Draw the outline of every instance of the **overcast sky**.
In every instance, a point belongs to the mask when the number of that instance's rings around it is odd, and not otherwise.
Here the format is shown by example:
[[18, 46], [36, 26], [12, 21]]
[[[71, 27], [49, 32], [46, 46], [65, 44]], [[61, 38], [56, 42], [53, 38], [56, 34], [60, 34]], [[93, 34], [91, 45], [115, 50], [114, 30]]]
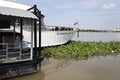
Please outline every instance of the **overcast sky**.
[[[32, 6], [32, 5], [36, 4], [40, 10], [44, 13], [45, 17], [45, 24], [48, 25], [64, 26], [75, 27], [79, 27], [81, 29], [114, 29], [119, 27], [120, 29], [120, 0], [9, 0], [7, 1], [11, 1], [28, 5]], [[72, 25], [76, 22], [77, 22], [78, 20], [79, 24], [75, 26]]]

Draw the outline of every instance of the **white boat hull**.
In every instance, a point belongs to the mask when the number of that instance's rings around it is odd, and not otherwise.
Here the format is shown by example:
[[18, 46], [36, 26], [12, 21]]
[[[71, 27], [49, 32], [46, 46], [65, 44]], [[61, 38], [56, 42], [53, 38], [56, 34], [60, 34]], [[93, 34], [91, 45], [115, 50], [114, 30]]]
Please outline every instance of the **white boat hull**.
[[76, 31], [42, 31], [41, 34], [41, 45], [42, 47], [51, 46], [59, 45], [67, 43], [74, 35]]
[[[68, 41], [72, 39], [72, 38], [76, 32], [75, 30], [70, 30], [72, 31], [41, 31], [41, 47], [53, 46], [58, 45], [64, 44], [68, 42]], [[24, 35], [23, 40], [27, 42], [31, 42], [31, 36], [30, 32], [26, 31], [23, 31], [23, 37]], [[38, 42], [37, 47], [39, 47], [39, 36], [37, 33], [38, 40], [37, 38], [37, 44]]]

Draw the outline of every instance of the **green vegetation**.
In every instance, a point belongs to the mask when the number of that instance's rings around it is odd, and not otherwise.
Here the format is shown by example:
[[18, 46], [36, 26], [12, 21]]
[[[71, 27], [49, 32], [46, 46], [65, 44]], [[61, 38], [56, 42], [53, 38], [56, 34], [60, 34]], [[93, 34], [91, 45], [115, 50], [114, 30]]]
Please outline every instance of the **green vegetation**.
[[102, 41], [98, 42], [83, 42], [79, 41], [75, 42], [76, 41], [70, 41], [70, 42], [64, 45], [57, 46], [51, 47], [42, 48], [44, 49], [41, 51], [42, 55], [46, 56], [57, 57], [62, 57], [73, 58], [80, 59], [84, 59], [94, 56], [99, 56], [114, 55], [118, 55], [116, 54], [120, 53], [120, 42], [100, 42]]
[[120, 31], [119, 31], [115, 30], [117, 31], [109, 30], [98, 30], [88, 29], [86, 30], [82, 29], [77, 30], [80, 32], [120, 32]]

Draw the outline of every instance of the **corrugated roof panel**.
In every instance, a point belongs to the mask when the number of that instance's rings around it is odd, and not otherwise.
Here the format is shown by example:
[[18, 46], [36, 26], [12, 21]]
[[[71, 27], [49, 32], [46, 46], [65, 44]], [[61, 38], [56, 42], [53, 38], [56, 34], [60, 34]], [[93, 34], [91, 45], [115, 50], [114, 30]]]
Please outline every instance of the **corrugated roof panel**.
[[0, 6], [0, 14], [3, 15], [9, 16], [20, 17], [29, 18], [38, 19], [32, 12], [18, 9], [13, 8], [3, 7]]

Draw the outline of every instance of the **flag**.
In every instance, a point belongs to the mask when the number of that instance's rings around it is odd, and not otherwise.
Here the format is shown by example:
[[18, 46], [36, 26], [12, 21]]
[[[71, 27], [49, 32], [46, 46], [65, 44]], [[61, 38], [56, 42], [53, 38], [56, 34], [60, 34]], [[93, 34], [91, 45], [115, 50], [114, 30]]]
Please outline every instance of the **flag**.
[[74, 26], [78, 25], [78, 21], [74, 23]]

